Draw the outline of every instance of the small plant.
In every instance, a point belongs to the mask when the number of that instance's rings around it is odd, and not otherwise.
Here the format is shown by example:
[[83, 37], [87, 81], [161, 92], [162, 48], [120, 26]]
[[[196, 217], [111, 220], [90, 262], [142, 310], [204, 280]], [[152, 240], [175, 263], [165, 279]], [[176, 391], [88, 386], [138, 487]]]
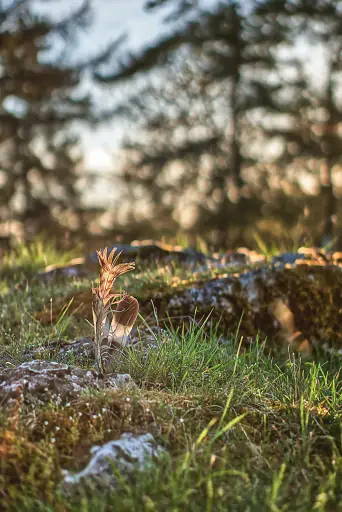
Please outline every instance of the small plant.
[[[97, 251], [97, 255], [100, 266], [100, 281], [98, 287], [92, 286], [92, 305], [94, 328], [95, 333], [94, 340], [96, 362], [101, 373], [105, 373], [105, 370], [111, 361], [115, 348], [120, 348], [126, 344], [129, 335], [138, 315], [139, 309], [139, 303], [134, 297], [126, 294], [126, 292], [120, 293], [113, 292], [113, 286], [117, 278], [121, 275], [136, 268], [134, 263], [117, 263], [121, 253], [115, 255], [116, 247], [109, 254], [108, 247], [103, 250]], [[116, 305], [116, 309], [112, 310], [114, 305]]]

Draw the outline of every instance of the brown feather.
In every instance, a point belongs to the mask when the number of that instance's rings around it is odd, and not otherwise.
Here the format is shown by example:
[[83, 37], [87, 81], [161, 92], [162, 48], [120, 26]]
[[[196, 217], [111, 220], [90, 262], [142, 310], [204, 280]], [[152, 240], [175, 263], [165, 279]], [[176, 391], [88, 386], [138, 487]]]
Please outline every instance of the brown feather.
[[100, 276], [99, 293], [105, 302], [108, 302], [111, 298], [110, 294], [115, 281], [119, 276], [135, 268], [135, 263], [129, 263], [117, 264], [117, 262], [121, 254], [122, 253], [118, 253], [114, 259], [114, 256], [117, 249], [115, 248], [112, 249], [111, 253], [108, 254], [108, 248], [105, 248], [102, 252], [102, 250], [97, 251], [98, 260], [100, 265]]
[[[128, 336], [137, 317], [139, 309], [138, 301], [133, 297], [126, 294], [125, 292], [121, 295], [117, 293], [112, 293], [112, 288], [117, 278], [121, 275], [135, 268], [135, 264], [131, 263], [117, 264], [120, 253], [115, 256], [116, 247], [109, 253], [107, 247], [103, 250], [97, 251], [98, 260], [100, 265], [100, 278], [98, 287], [92, 286], [92, 305], [94, 328], [94, 342], [96, 362], [101, 372], [104, 373], [106, 367], [111, 359], [114, 346], [123, 346], [127, 341]], [[111, 309], [115, 304], [117, 306], [116, 310]]]
[[124, 346], [127, 342], [128, 337], [130, 333], [138, 315], [139, 311], [139, 304], [136, 298], [132, 296], [125, 294], [122, 299], [118, 302], [116, 310], [115, 310], [111, 324], [109, 339], [114, 344], [118, 343]]

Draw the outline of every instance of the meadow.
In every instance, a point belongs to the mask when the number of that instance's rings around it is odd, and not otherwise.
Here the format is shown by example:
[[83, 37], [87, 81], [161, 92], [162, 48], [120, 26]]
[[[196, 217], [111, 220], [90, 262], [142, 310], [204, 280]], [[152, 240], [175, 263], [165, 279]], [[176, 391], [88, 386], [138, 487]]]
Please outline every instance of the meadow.
[[[193, 319], [182, 325], [159, 325], [157, 308], [153, 320], [140, 316], [135, 336], [137, 342], [122, 350], [113, 364], [112, 372], [129, 374], [137, 386], [131, 389], [116, 390], [88, 388], [68, 402], [27, 403], [23, 401], [8, 406], [5, 395], [0, 395], [0, 509], [6, 511], [34, 512], [109, 511], [260, 511], [342, 511], [342, 409], [341, 356], [336, 353], [305, 358], [289, 349], [278, 353], [268, 349], [270, 342], [257, 334], [246, 347], [239, 329], [225, 334], [219, 333], [217, 321], [209, 318]], [[37, 243], [29, 248], [22, 247], [3, 261], [1, 273], [0, 374], [6, 372], [31, 359], [44, 359], [86, 369], [94, 369], [93, 357], [81, 357], [79, 352], [56, 350], [56, 339], [66, 346], [74, 340], [91, 338], [93, 331], [87, 319], [76, 315], [70, 297], [91, 289], [92, 276], [42, 284], [34, 281], [23, 289], [15, 286], [50, 264], [62, 264], [78, 254], [66, 254]], [[115, 490], [106, 492], [86, 487], [80, 496], [65, 496], [60, 487], [63, 470], [78, 471], [89, 461], [91, 447], [119, 438], [123, 432], [150, 433], [165, 450], [155, 462], [143, 471], [135, 471], [128, 477], [113, 470], [117, 477]], [[147, 267], [139, 270], [139, 280], [132, 274], [123, 277], [122, 284], [133, 294], [145, 286], [155, 286], [157, 271]], [[43, 324], [35, 316], [44, 308], [51, 311], [51, 321]], [[54, 316], [55, 303], [65, 300], [65, 309]], [[162, 285], [172, 286], [166, 275]]]

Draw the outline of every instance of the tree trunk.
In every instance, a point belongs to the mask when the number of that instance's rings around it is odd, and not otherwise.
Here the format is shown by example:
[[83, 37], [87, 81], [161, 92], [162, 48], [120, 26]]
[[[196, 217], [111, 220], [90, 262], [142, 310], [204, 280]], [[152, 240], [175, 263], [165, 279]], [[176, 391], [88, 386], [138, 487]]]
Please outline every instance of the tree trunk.
[[336, 199], [334, 193], [332, 178], [332, 164], [329, 158], [327, 158], [322, 167], [320, 180], [321, 182], [321, 193], [323, 205], [323, 218], [322, 241], [322, 246], [332, 242], [334, 235], [334, 228], [336, 212], [336, 206], [337, 208]]
[[341, 48], [331, 60], [329, 64], [327, 86], [325, 102], [328, 115], [325, 125], [325, 130], [323, 140], [324, 145], [325, 161], [321, 169], [321, 174], [320, 178], [321, 184], [321, 192], [324, 211], [322, 239], [322, 245], [332, 244], [335, 232], [335, 222], [337, 210], [337, 204], [334, 192], [332, 178], [332, 170], [334, 163], [334, 153], [332, 145], [332, 139], [338, 126], [339, 120], [336, 116], [336, 110], [334, 107], [334, 87], [333, 74], [339, 61]]

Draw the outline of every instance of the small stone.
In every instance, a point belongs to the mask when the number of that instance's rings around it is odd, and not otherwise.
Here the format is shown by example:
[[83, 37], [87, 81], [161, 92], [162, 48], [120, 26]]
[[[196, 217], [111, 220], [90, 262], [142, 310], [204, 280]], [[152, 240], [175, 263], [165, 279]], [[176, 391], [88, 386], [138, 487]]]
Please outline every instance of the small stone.
[[136, 469], [141, 471], [154, 461], [153, 459], [163, 453], [164, 449], [158, 445], [151, 434], [147, 434], [136, 436], [130, 433], [124, 433], [119, 440], [109, 442], [102, 446], [94, 446], [91, 450], [92, 457], [84, 470], [78, 473], [74, 474], [64, 470], [64, 479], [62, 483], [62, 489], [66, 494], [76, 490], [89, 488], [94, 490], [94, 484], [99, 488], [115, 488], [116, 478], [113, 468], [115, 466], [121, 474], [128, 476]]

